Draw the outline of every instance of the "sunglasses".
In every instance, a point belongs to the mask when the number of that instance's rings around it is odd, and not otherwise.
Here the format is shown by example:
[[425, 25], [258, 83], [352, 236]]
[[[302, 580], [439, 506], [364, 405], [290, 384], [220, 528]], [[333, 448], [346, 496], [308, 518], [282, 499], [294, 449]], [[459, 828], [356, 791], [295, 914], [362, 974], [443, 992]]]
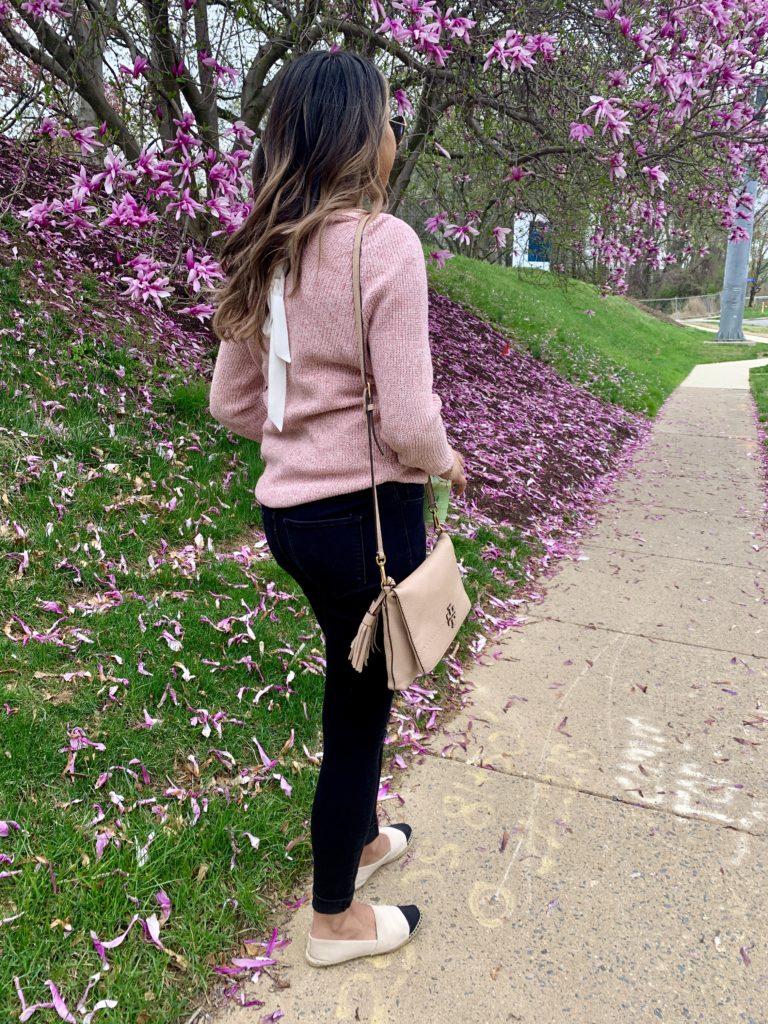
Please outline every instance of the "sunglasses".
[[403, 138], [405, 130], [405, 122], [402, 115], [395, 115], [390, 120], [390, 125], [392, 128], [397, 146], [399, 146]]

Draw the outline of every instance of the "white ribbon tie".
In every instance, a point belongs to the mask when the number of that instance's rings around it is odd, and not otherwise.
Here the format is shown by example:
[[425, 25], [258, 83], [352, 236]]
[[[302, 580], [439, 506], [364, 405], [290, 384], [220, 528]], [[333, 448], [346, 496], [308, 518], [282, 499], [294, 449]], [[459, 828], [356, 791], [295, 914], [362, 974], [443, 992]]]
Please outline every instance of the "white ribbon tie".
[[286, 393], [286, 365], [291, 361], [287, 322], [284, 303], [285, 265], [281, 262], [275, 269], [269, 289], [267, 305], [268, 311], [262, 330], [264, 335], [270, 337], [267, 392], [268, 402], [267, 409], [268, 417], [278, 429], [282, 432]]

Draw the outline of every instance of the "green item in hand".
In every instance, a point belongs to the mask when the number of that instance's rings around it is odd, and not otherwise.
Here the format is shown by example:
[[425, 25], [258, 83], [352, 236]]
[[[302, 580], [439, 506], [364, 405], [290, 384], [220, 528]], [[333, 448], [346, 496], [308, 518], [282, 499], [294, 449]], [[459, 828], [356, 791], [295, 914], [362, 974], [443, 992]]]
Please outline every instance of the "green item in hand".
[[[435, 475], [430, 475], [435, 501], [437, 508], [438, 519], [441, 525], [444, 525], [446, 520], [451, 489], [451, 481]], [[429, 506], [429, 496], [425, 485], [424, 514], [424, 519], [426, 524], [433, 525], [432, 513]]]

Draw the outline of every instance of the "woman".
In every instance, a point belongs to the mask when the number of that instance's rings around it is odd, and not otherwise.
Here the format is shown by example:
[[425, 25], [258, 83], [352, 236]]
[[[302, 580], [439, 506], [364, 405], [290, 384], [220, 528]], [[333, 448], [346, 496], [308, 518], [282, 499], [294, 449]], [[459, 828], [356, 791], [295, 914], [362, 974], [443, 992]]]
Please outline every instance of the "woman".
[[283, 68], [254, 163], [254, 203], [248, 218], [224, 245], [220, 260], [228, 278], [218, 291], [213, 327], [221, 340], [210, 392], [210, 414], [235, 432], [260, 442], [265, 469], [255, 489], [271, 554], [302, 588], [325, 636], [327, 666], [322, 714], [323, 756], [312, 812], [313, 914], [305, 955], [318, 967], [390, 951], [410, 940], [421, 919], [417, 906], [373, 906], [355, 899], [355, 893], [379, 868], [404, 854], [412, 829], [405, 823], [379, 828], [376, 809], [384, 742], [393, 693], [388, 687], [380, 617], [375, 647], [362, 674], [351, 666], [348, 651], [365, 612], [380, 590], [367, 431], [355, 328], [352, 277], [353, 236], [366, 201], [373, 216], [362, 235], [361, 276], [364, 322], [374, 399], [374, 466], [388, 574], [400, 581], [426, 559], [426, 533], [422, 511], [427, 474], [439, 475], [466, 489], [462, 457], [449, 446], [433, 381], [428, 335], [427, 280], [421, 243], [411, 227], [383, 211], [402, 121], [390, 122], [388, 81], [370, 61], [348, 52], [306, 53]]

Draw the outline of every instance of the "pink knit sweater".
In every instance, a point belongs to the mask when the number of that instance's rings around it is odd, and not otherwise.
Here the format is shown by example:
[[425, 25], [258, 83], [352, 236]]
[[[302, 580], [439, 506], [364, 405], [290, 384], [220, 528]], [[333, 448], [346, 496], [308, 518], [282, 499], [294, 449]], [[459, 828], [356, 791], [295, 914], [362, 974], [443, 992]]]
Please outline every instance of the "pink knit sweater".
[[[325, 226], [320, 253], [316, 234], [310, 239], [303, 257], [301, 289], [292, 296], [293, 277], [289, 271], [285, 285], [285, 307], [291, 357], [287, 367], [284, 421], [282, 432], [267, 418], [268, 352], [258, 364], [244, 343], [221, 342], [210, 389], [209, 409], [212, 416], [237, 434], [259, 441], [266, 468], [256, 484], [255, 496], [259, 504], [279, 508], [371, 487], [367, 426], [362, 401], [362, 383], [355, 331], [352, 280], [353, 238], [360, 211], [350, 209], [334, 215]], [[368, 370], [373, 379], [374, 429], [384, 454], [373, 444], [375, 481], [425, 482], [428, 474], [445, 474], [454, 462], [441, 415], [441, 399], [432, 391], [433, 373], [428, 335], [427, 279], [422, 248], [417, 234], [403, 220], [382, 213], [364, 229], [361, 256], [363, 318], [370, 355], [366, 354]]]

